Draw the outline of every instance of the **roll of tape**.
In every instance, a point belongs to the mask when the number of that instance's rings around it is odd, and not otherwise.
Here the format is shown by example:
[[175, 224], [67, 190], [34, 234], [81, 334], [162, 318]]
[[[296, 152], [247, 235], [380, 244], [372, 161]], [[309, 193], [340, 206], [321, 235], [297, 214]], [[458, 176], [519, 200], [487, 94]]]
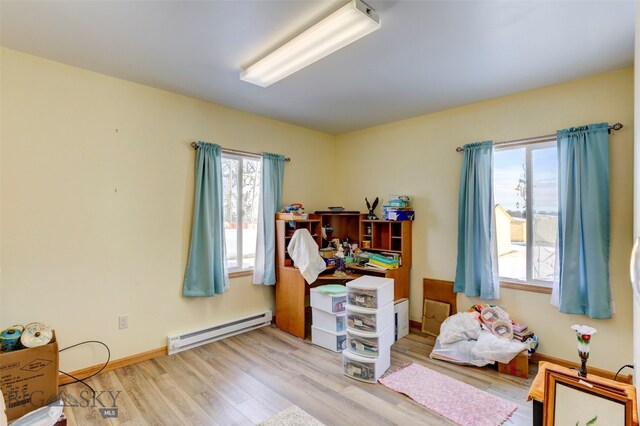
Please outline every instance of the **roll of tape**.
[[502, 319], [502, 313], [503, 311], [499, 308], [489, 307], [485, 307], [487, 308], [482, 309], [480, 316], [483, 323], [490, 327], [497, 321]]
[[511, 322], [499, 319], [492, 324], [491, 329], [494, 335], [510, 339], [513, 338], [513, 330]]
[[17, 349], [24, 327], [20, 325], [15, 325], [11, 327], [4, 330], [0, 333], [0, 351], [4, 352], [8, 352]]
[[22, 334], [21, 339], [21, 344], [27, 348], [31, 348], [46, 345], [52, 340], [53, 336], [53, 329], [49, 326], [45, 324], [41, 323], [31, 323], [26, 326]]

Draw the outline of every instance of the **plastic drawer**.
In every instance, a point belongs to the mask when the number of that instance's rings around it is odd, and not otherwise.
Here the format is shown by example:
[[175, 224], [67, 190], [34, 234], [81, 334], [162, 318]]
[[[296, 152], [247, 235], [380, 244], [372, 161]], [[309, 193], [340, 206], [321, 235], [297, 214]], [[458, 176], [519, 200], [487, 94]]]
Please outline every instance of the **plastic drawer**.
[[392, 302], [379, 309], [369, 309], [355, 306], [347, 305], [346, 311], [347, 323], [347, 327], [355, 330], [367, 332], [379, 333], [394, 323], [394, 305]]
[[346, 314], [344, 313], [335, 314], [324, 311], [316, 308], [312, 308], [312, 325], [322, 329], [334, 332], [342, 332], [346, 330]]
[[334, 352], [342, 352], [346, 347], [346, 332], [335, 333], [327, 330], [324, 330], [313, 325], [311, 328], [312, 339], [312, 343], [330, 350]]
[[356, 354], [369, 357], [377, 357], [381, 351], [388, 350], [394, 342], [394, 327], [392, 324], [380, 333], [369, 333], [348, 329], [347, 332], [347, 349]]
[[356, 306], [373, 309], [377, 309], [388, 304], [394, 300], [394, 283], [393, 279], [387, 278], [368, 276], [364, 276], [347, 283], [347, 303], [353, 306]]
[[362, 381], [370, 383], [375, 383], [390, 366], [390, 349], [381, 351], [378, 357], [374, 358], [368, 357], [364, 357], [347, 350], [343, 351], [343, 373], [347, 376]]
[[322, 310], [326, 312], [333, 313], [339, 313], [344, 312], [346, 303], [346, 294], [338, 295], [326, 295], [320, 292], [317, 289], [313, 288], [310, 291], [310, 303], [311, 307]]

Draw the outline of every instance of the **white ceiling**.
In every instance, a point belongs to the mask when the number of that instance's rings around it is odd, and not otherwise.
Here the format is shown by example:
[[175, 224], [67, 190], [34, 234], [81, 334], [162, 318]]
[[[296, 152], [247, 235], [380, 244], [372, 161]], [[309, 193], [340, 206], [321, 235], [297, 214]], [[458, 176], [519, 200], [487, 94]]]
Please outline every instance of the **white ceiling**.
[[381, 16], [382, 28], [347, 47], [265, 89], [239, 80], [240, 69], [343, 5], [346, 1], [274, 0], [246, 1], [60, 1], [0, 0], [0, 45], [98, 72], [169, 90], [333, 134], [346, 132], [632, 65], [633, 57], [635, 1], [623, 1], [404, 1], [367, 1]]

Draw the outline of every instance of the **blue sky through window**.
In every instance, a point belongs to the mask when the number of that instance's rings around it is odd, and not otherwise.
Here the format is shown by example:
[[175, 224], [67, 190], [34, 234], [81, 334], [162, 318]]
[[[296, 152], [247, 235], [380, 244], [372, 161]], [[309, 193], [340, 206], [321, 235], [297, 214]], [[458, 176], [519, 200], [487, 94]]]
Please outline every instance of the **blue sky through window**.
[[[521, 176], [524, 176], [524, 169], [526, 150], [523, 146], [518, 148], [498, 150], [494, 151], [494, 190], [495, 202], [502, 205], [506, 210], [517, 211], [523, 211], [525, 202], [516, 189]], [[555, 147], [534, 150], [532, 158], [533, 176], [533, 194], [534, 202], [532, 206], [535, 213], [557, 213], [557, 156]]]

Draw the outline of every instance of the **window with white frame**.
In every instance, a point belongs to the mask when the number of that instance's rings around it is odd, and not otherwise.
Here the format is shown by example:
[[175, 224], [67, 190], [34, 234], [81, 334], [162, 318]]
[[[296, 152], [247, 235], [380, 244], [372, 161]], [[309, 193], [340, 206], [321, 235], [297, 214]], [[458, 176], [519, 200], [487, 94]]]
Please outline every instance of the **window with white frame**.
[[498, 275], [503, 280], [551, 287], [554, 277], [556, 244], [558, 233], [558, 186], [557, 143], [553, 141], [494, 147], [494, 189], [496, 224], [496, 238], [498, 257]]
[[227, 265], [229, 272], [235, 272], [253, 269], [255, 262], [256, 241], [261, 178], [261, 170], [262, 162], [260, 157], [223, 153], [222, 159], [224, 222]]

